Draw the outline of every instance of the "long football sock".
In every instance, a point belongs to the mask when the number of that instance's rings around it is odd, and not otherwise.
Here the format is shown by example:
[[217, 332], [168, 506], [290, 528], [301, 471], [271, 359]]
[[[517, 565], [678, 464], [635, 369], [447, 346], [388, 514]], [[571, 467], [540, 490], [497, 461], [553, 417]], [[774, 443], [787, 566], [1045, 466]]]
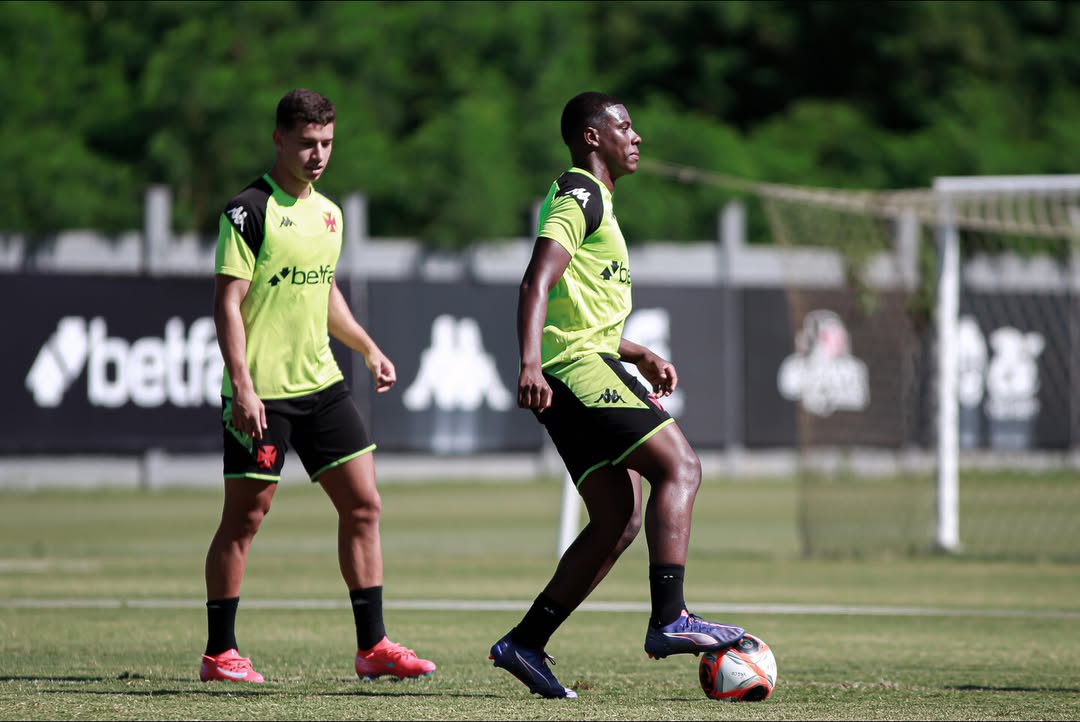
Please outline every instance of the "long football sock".
[[238, 647], [235, 636], [235, 621], [238, 607], [239, 597], [206, 601], [208, 624], [208, 636], [205, 654], [209, 656], [215, 656], [230, 649], [234, 649]]
[[553, 601], [542, 592], [534, 601], [531, 607], [518, 625], [510, 633], [511, 639], [522, 646], [534, 649], [544, 649], [549, 639], [560, 625], [568, 618], [571, 611]]
[[649, 577], [652, 614], [650, 623], [655, 629], [666, 625], [676, 620], [686, 606], [684, 596], [684, 584], [685, 566], [676, 564], [652, 564], [649, 569]]
[[360, 589], [353, 590], [349, 592], [356, 627], [357, 647], [361, 650], [368, 650], [377, 644], [386, 634], [383, 615], [382, 585]]

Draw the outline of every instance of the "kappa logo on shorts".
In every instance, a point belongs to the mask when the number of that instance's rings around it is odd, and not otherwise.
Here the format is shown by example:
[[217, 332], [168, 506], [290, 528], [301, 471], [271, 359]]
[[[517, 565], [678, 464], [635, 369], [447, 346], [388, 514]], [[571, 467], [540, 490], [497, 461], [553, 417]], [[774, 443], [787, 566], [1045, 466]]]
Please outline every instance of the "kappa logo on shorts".
[[595, 401], [611, 404], [618, 403], [622, 403], [623, 399], [617, 390], [613, 390], [609, 388], [606, 388]]
[[275, 446], [271, 445], [264, 445], [259, 447], [256, 453], [256, 463], [259, 468], [266, 469], [272, 469], [277, 459], [277, 450]]

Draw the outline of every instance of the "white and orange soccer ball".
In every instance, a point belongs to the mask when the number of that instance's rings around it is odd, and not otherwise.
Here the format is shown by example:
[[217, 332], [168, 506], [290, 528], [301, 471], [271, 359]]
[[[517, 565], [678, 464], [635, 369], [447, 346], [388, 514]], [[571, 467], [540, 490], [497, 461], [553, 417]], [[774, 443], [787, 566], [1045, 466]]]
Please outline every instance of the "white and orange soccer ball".
[[704, 693], [712, 699], [734, 701], [763, 701], [773, 693], [777, 679], [777, 667], [775, 658], [769, 646], [762, 640], [750, 634], [746, 635], [724, 651], [703, 653], [699, 665], [699, 680]]

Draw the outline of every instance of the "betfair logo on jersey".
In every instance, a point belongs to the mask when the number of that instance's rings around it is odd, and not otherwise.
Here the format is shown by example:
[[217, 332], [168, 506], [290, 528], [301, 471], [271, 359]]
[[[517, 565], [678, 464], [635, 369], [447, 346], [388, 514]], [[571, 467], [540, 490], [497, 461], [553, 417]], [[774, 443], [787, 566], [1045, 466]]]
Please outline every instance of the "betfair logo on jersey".
[[613, 260], [601, 270], [600, 276], [606, 281], [613, 279], [620, 283], [626, 284], [630, 284], [630, 271], [628, 265], [617, 260]]
[[284, 267], [269, 279], [268, 284], [275, 287], [287, 282], [291, 285], [307, 285], [328, 284], [333, 281], [334, 268], [330, 265], [324, 265], [315, 270], [303, 270], [296, 267]]

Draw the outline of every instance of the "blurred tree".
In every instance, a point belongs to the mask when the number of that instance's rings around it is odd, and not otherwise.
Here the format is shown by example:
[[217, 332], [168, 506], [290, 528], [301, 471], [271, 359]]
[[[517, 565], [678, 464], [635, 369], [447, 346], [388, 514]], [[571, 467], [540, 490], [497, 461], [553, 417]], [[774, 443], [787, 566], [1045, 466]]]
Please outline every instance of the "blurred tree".
[[[611, 1], [602, 3], [463, 0], [336, 2], [285, 0], [257, 3], [96, 0], [10, 1], [0, 6], [1, 161], [9, 171], [0, 182], [8, 207], [0, 231], [43, 240], [62, 228], [91, 227], [114, 233], [142, 225], [142, 193], [148, 184], [165, 183], [174, 189], [177, 231], [194, 230], [212, 239], [222, 204], [272, 163], [271, 126], [277, 99], [291, 87], [311, 87], [327, 94], [339, 107], [335, 159], [321, 186], [336, 197], [360, 190], [369, 197], [371, 232], [377, 236], [418, 237], [433, 247], [451, 248], [530, 233], [531, 210], [569, 160], [557, 130], [562, 104], [582, 89], [603, 90], [625, 100], [644, 139], [643, 155], [751, 179], [844, 187], [890, 188], [924, 186], [939, 174], [1075, 172], [1080, 163], [1080, 3], [1048, 0], [933, 0]], [[717, 210], [731, 192], [641, 172], [619, 189], [620, 216], [631, 242], [714, 238]]]

